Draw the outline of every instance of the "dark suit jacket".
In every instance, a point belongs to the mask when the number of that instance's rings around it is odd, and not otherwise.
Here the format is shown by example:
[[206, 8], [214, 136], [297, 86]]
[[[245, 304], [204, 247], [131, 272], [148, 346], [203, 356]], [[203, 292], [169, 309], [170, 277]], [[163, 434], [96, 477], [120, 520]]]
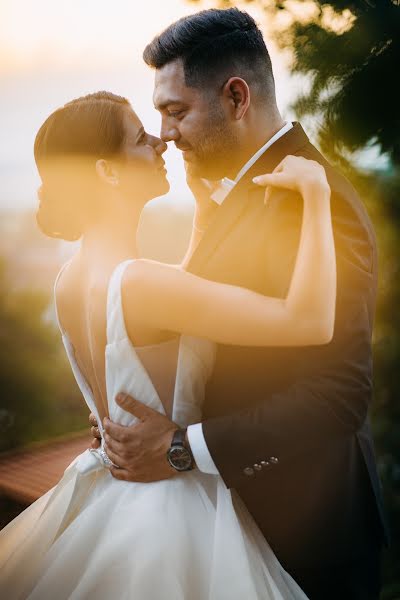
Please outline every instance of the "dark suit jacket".
[[286, 155], [292, 154], [314, 159], [324, 166], [331, 188], [331, 200], [337, 261], [337, 307], [334, 337], [330, 344], [316, 347], [284, 348], [261, 348], [218, 346], [215, 370], [206, 390], [203, 427], [206, 444], [228, 488], [235, 488], [280, 560], [288, 569], [307, 568], [350, 560], [386, 538], [386, 528], [367, 412], [372, 393], [371, 339], [377, 286], [377, 261], [375, 235], [365, 209], [349, 182], [334, 170], [310, 142], [299, 123], [275, 143], [255, 164], [225, 200], [191, 259], [189, 270], [209, 279], [244, 286], [270, 296], [286, 297], [298, 246], [302, 216], [302, 201], [297, 194], [283, 190], [275, 191], [266, 207], [263, 201], [264, 191], [251, 182], [255, 175], [271, 172]]

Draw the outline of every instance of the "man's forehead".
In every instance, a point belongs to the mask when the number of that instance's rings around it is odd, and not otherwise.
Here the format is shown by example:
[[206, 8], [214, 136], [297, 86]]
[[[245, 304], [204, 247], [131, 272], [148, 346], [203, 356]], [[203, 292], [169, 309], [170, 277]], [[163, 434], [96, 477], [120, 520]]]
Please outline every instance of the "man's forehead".
[[181, 102], [184, 94], [186, 97], [189, 92], [190, 94], [190, 89], [186, 86], [182, 61], [179, 60], [168, 63], [155, 71], [155, 77], [153, 97], [154, 106], [159, 109], [173, 102]]

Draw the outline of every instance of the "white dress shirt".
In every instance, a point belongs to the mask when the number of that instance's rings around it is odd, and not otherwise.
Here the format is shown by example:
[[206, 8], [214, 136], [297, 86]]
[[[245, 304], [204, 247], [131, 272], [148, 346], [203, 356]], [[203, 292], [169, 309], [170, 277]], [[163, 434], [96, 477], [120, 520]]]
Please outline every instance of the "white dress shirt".
[[[281, 137], [289, 131], [293, 126], [291, 122], [288, 122], [257, 151], [246, 163], [241, 169], [234, 180], [223, 178], [220, 185], [211, 197], [217, 204], [222, 204], [225, 199], [241, 179], [254, 164], [265, 152], [269, 148]], [[201, 423], [197, 423], [187, 427], [187, 434], [191, 450], [198, 468], [203, 472], [211, 474], [220, 474], [212, 458], [206, 443], [203, 432]]]

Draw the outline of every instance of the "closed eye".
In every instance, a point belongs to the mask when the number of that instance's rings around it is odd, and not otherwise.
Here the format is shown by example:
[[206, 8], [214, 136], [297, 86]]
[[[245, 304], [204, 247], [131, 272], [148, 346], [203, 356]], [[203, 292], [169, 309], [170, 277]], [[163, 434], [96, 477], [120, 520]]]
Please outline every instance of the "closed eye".
[[184, 112], [184, 110], [180, 110], [178, 111], [168, 111], [168, 116], [170, 116], [174, 118], [181, 118], [183, 116]]

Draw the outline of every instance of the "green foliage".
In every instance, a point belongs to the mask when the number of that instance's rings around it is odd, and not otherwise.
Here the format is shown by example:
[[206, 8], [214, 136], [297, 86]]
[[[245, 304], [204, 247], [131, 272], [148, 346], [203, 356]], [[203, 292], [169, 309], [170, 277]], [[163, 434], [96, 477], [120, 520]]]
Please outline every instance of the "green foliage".
[[81, 397], [66, 359], [59, 333], [54, 325], [44, 320], [44, 315], [49, 303], [49, 298], [40, 293], [29, 291], [11, 292], [6, 283], [2, 269], [0, 269], [0, 387], [2, 394], [0, 414], [0, 452], [19, 446], [87, 427], [88, 412]]
[[[392, 0], [345, 2], [341, 0], [317, 3], [319, 10], [318, 15], [311, 22], [301, 23], [295, 20], [288, 30], [277, 35], [278, 44], [282, 47], [291, 47], [294, 53], [293, 72], [308, 74], [311, 80], [310, 92], [299, 97], [294, 104], [298, 117], [318, 112], [323, 116], [319, 134], [319, 145], [332, 156], [333, 150], [340, 151], [343, 146], [352, 151], [371, 143], [377, 143], [382, 151], [388, 154], [393, 164], [400, 165], [400, 116], [398, 108], [400, 100], [400, 87], [395, 84], [400, 55], [400, 10]], [[350, 10], [355, 19], [345, 32], [336, 33], [327, 24], [326, 10], [327, 4], [336, 11]]]
[[[317, 113], [321, 120], [319, 127], [319, 145], [332, 156], [334, 150], [340, 151], [343, 146], [353, 151], [371, 142], [379, 144], [381, 151], [387, 153], [395, 165], [400, 164], [400, 87], [397, 83], [400, 53], [400, 17], [399, 0], [248, 0], [248, 4], [260, 6], [264, 9], [270, 25], [269, 32], [282, 50], [292, 50], [291, 72], [306, 75], [311, 88], [295, 100], [294, 107], [298, 117]], [[215, 1], [217, 7], [243, 6], [243, 2], [236, 0]], [[285, 13], [288, 19], [282, 27], [276, 19], [277, 13]], [[334, 23], [335, 17], [343, 20], [344, 24], [341, 28]], [[188, 0], [193, 4], [198, 4], [202, 8], [203, 0]], [[314, 4], [314, 11], [309, 10], [310, 4]]]

